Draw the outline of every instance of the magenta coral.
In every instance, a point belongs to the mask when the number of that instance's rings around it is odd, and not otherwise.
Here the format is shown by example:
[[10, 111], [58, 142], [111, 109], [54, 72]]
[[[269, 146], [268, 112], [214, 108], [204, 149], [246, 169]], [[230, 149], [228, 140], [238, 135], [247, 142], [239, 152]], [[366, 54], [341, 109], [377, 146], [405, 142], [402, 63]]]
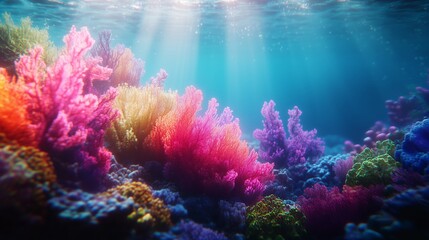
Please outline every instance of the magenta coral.
[[84, 57], [94, 42], [85, 26], [79, 31], [73, 26], [69, 34], [64, 37], [65, 48], [56, 61], [52, 66], [47, 67], [41, 58], [43, 51], [41, 46], [29, 51], [29, 55], [24, 55], [16, 63], [16, 69], [19, 77], [18, 84], [23, 89], [29, 114], [35, 129], [40, 148], [55, 156], [54, 161], [67, 161], [63, 159], [71, 159], [69, 164], [56, 162], [56, 167], [65, 165], [69, 167], [76, 162], [81, 163], [79, 169], [93, 174], [106, 174], [109, 168], [111, 153], [103, 147], [102, 139], [106, 128], [117, 115], [116, 111], [112, 109], [112, 103], [116, 95], [116, 90], [110, 89], [106, 94], [99, 97], [90, 93], [94, 80], [107, 80], [111, 73], [111, 69], [99, 66], [101, 58]]
[[345, 224], [351, 222], [357, 222], [364, 221], [369, 215], [377, 210], [381, 207], [381, 202], [378, 201], [383, 191], [383, 186], [375, 186], [368, 188], [359, 186], [351, 187], [344, 184], [342, 191], [336, 186], [329, 190], [325, 185], [315, 184], [310, 188], [306, 188], [303, 195], [298, 198], [297, 203], [307, 219], [306, 224], [307, 229], [310, 233], [323, 239], [341, 234]]
[[207, 111], [203, 116], [197, 116], [197, 112], [201, 109], [202, 92], [193, 87], [188, 87], [184, 95], [179, 98], [175, 109], [157, 122], [151, 137], [154, 142], [158, 141], [165, 153], [166, 162], [165, 175], [170, 179], [175, 181], [184, 191], [203, 193], [218, 197], [232, 198], [237, 197], [246, 202], [253, 202], [259, 199], [265, 187], [266, 182], [273, 179], [272, 164], [257, 162], [257, 154], [254, 150], [250, 150], [246, 142], [240, 139], [241, 135], [238, 119], [233, 119], [231, 110], [225, 109], [219, 117], [217, 113], [218, 104], [216, 99], [210, 99]]

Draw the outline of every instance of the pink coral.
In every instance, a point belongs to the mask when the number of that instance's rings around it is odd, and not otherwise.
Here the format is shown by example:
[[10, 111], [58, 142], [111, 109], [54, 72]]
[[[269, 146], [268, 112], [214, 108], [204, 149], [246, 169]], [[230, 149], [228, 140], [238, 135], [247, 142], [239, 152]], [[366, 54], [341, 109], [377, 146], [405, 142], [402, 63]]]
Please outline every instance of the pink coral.
[[215, 98], [209, 101], [208, 108], [203, 116], [197, 116], [197, 112], [201, 109], [202, 92], [193, 87], [188, 87], [184, 95], [179, 98], [175, 109], [157, 122], [152, 134], [151, 139], [159, 144], [159, 149], [164, 149], [166, 162], [165, 175], [176, 182], [181, 188], [190, 192], [198, 192], [220, 197], [238, 197], [247, 202], [254, 202], [260, 198], [267, 181], [273, 179], [272, 170], [273, 164], [257, 162], [257, 153], [249, 148], [245, 141], [240, 140], [241, 134], [238, 119], [233, 119], [231, 110], [226, 108], [220, 116], [217, 113], [218, 104]]
[[[112, 103], [116, 95], [116, 90], [110, 89], [106, 94], [99, 97], [90, 93], [93, 80], [107, 80], [113, 70], [99, 66], [101, 58], [84, 57], [94, 42], [85, 26], [79, 31], [73, 26], [69, 34], [64, 37], [65, 49], [52, 66], [47, 68], [41, 57], [44, 50], [39, 46], [29, 51], [29, 55], [24, 55], [16, 63], [16, 69], [19, 77], [17, 85], [23, 90], [29, 114], [36, 131], [36, 137], [40, 148], [62, 159], [71, 158], [69, 166], [75, 162], [80, 162], [82, 170], [92, 173], [103, 174], [107, 173], [110, 165], [110, 152], [103, 148], [102, 138], [105, 130], [113, 119], [117, 116], [117, 112], [112, 109]], [[63, 164], [56, 164], [57, 167]]]

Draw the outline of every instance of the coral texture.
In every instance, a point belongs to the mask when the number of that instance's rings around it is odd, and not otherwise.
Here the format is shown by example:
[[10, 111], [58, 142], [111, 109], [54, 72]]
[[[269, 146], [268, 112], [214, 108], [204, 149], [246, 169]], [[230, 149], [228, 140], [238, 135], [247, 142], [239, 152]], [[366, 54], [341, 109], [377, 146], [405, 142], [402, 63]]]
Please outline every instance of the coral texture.
[[132, 182], [130, 183], [126, 183], [109, 190], [104, 194], [111, 195], [118, 194], [127, 198], [132, 198], [138, 206], [134, 210], [134, 211], [127, 217], [136, 221], [145, 228], [163, 230], [167, 229], [171, 224], [170, 213], [168, 209], [164, 204], [162, 200], [153, 197], [151, 190], [148, 186], [140, 182]]
[[380, 208], [380, 204], [376, 198], [382, 195], [383, 188], [380, 186], [374, 186], [370, 188], [359, 186], [351, 187], [344, 184], [342, 191], [337, 187], [334, 187], [330, 190], [325, 186], [316, 183], [313, 187], [305, 189], [304, 195], [299, 197], [297, 201], [299, 208], [304, 214], [306, 218], [306, 229], [313, 235], [322, 239], [335, 236], [341, 234], [345, 224], [349, 222], [357, 222], [365, 220], [371, 214]]
[[[48, 68], [42, 59], [43, 49], [39, 47], [30, 50], [28, 55], [24, 55], [16, 63], [16, 68], [18, 75], [18, 85], [24, 93], [28, 113], [34, 127], [39, 147], [53, 155], [55, 167], [66, 172], [75, 171], [86, 177], [95, 180], [109, 171], [111, 154], [103, 145], [104, 131], [118, 114], [111, 107], [116, 94], [115, 90], [111, 89], [105, 94], [99, 97], [89, 93], [94, 80], [107, 80], [111, 73], [111, 69], [105, 68], [98, 65], [101, 59], [95, 58], [83, 58], [94, 42], [87, 29], [83, 28], [79, 31], [73, 26], [69, 34], [64, 37], [65, 48], [53, 65]], [[71, 170], [66, 168], [71, 167], [74, 163], [78, 163], [78, 169]]]
[[119, 110], [120, 116], [112, 125], [108, 130], [106, 135], [106, 139], [119, 162], [125, 163], [129, 162], [140, 163], [145, 160], [152, 160], [151, 151], [144, 142], [150, 142], [151, 140], [147, 138], [158, 119], [170, 112], [176, 103], [177, 93], [170, 91], [165, 91], [154, 82], [143, 87], [136, 87], [125, 85], [118, 86], [118, 95], [114, 103], [114, 107]]
[[265, 187], [265, 183], [273, 178], [272, 171], [272, 164], [257, 162], [257, 154], [254, 150], [250, 150], [246, 142], [240, 139], [241, 135], [238, 119], [233, 119], [231, 111], [227, 107], [219, 117], [217, 113], [218, 102], [214, 99], [209, 100], [208, 108], [203, 116], [196, 116], [201, 107], [202, 92], [194, 87], [188, 87], [184, 95], [179, 98], [173, 110], [158, 120], [152, 131], [150, 136], [152, 147], [165, 153], [166, 164], [164, 172], [166, 177], [176, 182], [181, 189], [190, 192], [206, 193], [212, 196], [225, 197], [238, 197], [244, 201], [251, 202], [257, 200], [261, 195]]
[[37, 219], [43, 217], [46, 213], [46, 205], [52, 188], [56, 181], [56, 175], [52, 163], [47, 154], [33, 147], [26, 147], [17, 145], [16, 142], [9, 142], [5, 140], [3, 135], [0, 135], [0, 208], [2, 212], [1, 223], [8, 218], [10, 222], [17, 217], [27, 216], [30, 219], [35, 218]]
[[306, 231], [304, 227], [305, 217], [299, 210], [293, 207], [289, 209], [287, 207], [281, 200], [273, 195], [269, 195], [262, 200], [247, 209], [246, 221], [247, 225], [246, 237], [249, 239], [301, 239], [306, 236]]
[[425, 119], [425, 120], [418, 122], [413, 125], [411, 129], [405, 136], [404, 140], [395, 153], [395, 157], [402, 163], [404, 168], [410, 169], [425, 175], [429, 175], [429, 119]]
[[385, 141], [377, 143], [377, 148], [374, 150], [367, 148], [362, 152], [355, 157], [353, 167], [348, 171], [346, 179], [346, 184], [350, 186], [355, 186], [359, 185], [368, 186], [373, 185], [382, 184], [386, 185], [391, 183], [391, 176], [394, 170], [396, 170], [401, 165], [392, 157], [394, 152], [395, 146], [393, 142], [389, 140], [385, 140]]
[[35, 133], [32, 128], [28, 113], [26, 110], [25, 100], [22, 94], [12, 81], [14, 81], [7, 73], [4, 68], [0, 68], [0, 133], [3, 133], [8, 139], [17, 141], [19, 144], [29, 146], [36, 146], [37, 144], [35, 137]]

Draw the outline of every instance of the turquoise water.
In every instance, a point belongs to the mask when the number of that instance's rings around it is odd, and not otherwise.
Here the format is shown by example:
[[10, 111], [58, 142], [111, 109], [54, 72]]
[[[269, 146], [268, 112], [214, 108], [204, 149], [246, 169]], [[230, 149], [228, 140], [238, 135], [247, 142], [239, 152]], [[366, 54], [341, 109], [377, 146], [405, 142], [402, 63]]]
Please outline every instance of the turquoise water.
[[249, 134], [256, 128], [262, 128], [260, 110], [264, 101], [274, 100], [283, 120], [287, 121], [287, 110], [296, 105], [303, 111], [302, 120], [305, 129], [317, 128], [320, 136], [337, 135], [357, 141], [361, 140], [365, 132], [377, 120], [388, 121], [384, 101], [406, 95], [420, 85], [426, 86], [429, 67], [429, 1], [357, 1], [350, 0], [238, 1], [181, 0], [149, 1], [90, 0], [82, 1], [2, 0], [0, 4], [0, 12], [9, 12], [17, 24], [20, 18], [29, 16], [38, 28], [48, 28], [51, 38], [58, 46], [62, 45], [62, 38], [70, 29], [71, 25], [88, 26], [94, 39], [101, 30], [111, 30], [114, 44], [121, 43], [132, 49], [134, 54], [145, 61], [145, 74], [142, 82], [146, 81], [162, 67], [170, 74], [165, 87], [182, 92], [187, 85], [194, 85], [203, 90], [205, 100], [216, 97], [222, 106], [230, 106], [239, 119], [244, 133]]

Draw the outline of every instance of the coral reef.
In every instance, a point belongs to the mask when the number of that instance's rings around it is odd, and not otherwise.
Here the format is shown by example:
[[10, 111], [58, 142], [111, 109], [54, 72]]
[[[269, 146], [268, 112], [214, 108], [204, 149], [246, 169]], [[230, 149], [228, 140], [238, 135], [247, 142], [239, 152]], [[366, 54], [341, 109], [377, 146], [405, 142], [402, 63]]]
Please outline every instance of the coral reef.
[[351, 222], [358, 222], [366, 220], [367, 217], [379, 209], [381, 205], [377, 198], [381, 197], [383, 190], [383, 186], [374, 186], [367, 188], [360, 186], [351, 187], [346, 185], [343, 186], [342, 191], [337, 187], [329, 189], [325, 186], [316, 183], [313, 187], [305, 189], [304, 194], [297, 199], [297, 203], [300, 209], [304, 214], [306, 218], [306, 228], [311, 235], [316, 236], [321, 239], [330, 238], [341, 235], [345, 224]]
[[184, 95], [180, 97], [172, 111], [159, 119], [151, 132], [150, 137], [153, 149], [160, 149], [165, 153], [166, 165], [164, 171], [166, 177], [176, 183], [185, 192], [203, 193], [218, 197], [226, 198], [237, 197], [246, 202], [252, 202], [259, 199], [265, 187], [265, 183], [273, 178], [271, 164], [257, 162], [257, 154], [254, 150], [250, 150], [246, 142], [240, 139], [241, 133], [237, 119], [233, 119], [231, 111], [227, 107], [221, 115], [217, 115], [217, 102], [214, 98], [209, 101], [208, 109], [203, 116], [197, 116], [197, 112], [201, 108], [202, 92], [194, 87], [188, 87]]
[[45, 62], [49, 65], [53, 62], [57, 54], [57, 50], [53, 43], [49, 39], [49, 35], [46, 29], [42, 30], [32, 27], [32, 22], [29, 17], [21, 19], [21, 26], [16, 26], [8, 12], [3, 14], [4, 22], [0, 22], [0, 67], [4, 67], [11, 73], [15, 73], [14, 67], [14, 63], [20, 55], [29, 53], [28, 51], [36, 46], [40, 46], [44, 49], [43, 58]]
[[[116, 90], [111, 89], [105, 94], [99, 97], [88, 93], [92, 85], [93, 80], [105, 80], [111, 75], [111, 70], [97, 65], [102, 60], [95, 58], [84, 58], [85, 53], [90, 49], [94, 41], [85, 27], [79, 31], [73, 26], [69, 34], [64, 37], [65, 49], [52, 66], [48, 67], [42, 59], [43, 48], [37, 47], [29, 51], [29, 55], [22, 56], [16, 63], [16, 68], [18, 75], [17, 87], [21, 88], [25, 99], [28, 112], [36, 133], [36, 140], [40, 149], [48, 152], [52, 157], [57, 171], [61, 172], [59, 181], [64, 180], [63, 176], [69, 176], [75, 172], [79, 175], [74, 181], [84, 180], [84, 187], [95, 188], [101, 177], [109, 171], [111, 154], [103, 145], [104, 131], [117, 116], [117, 112], [112, 109], [112, 103], [116, 95]], [[78, 167], [73, 165], [78, 162]]]
[[405, 139], [396, 151], [395, 156], [402, 164], [404, 168], [413, 170], [422, 174], [429, 175], [429, 119], [425, 119], [425, 120], [415, 123], [411, 128], [409, 132], [405, 135]]
[[273, 195], [269, 195], [262, 200], [247, 209], [246, 222], [248, 226], [247, 228], [246, 235], [247, 239], [301, 239], [305, 237], [306, 233], [304, 226], [305, 218], [303, 214], [295, 207], [289, 208], [278, 198]]
[[299, 118], [302, 113], [297, 106], [288, 111], [289, 116], [288, 123], [288, 127], [289, 137], [286, 138], [286, 134], [278, 112], [274, 110], [275, 103], [272, 100], [268, 103], [265, 102], [261, 111], [264, 118], [263, 122], [264, 128], [263, 130], [257, 129], [254, 132], [254, 137], [261, 142], [260, 145], [259, 154], [264, 161], [275, 163], [276, 168], [280, 168], [286, 166], [290, 166], [304, 163], [307, 161], [316, 161], [319, 157], [323, 155], [324, 149], [324, 143], [320, 138], [316, 138], [317, 130], [305, 131], [302, 128]]
[[386, 140], [382, 142], [377, 142], [377, 146], [375, 150], [367, 148], [355, 157], [353, 167], [348, 171], [346, 179], [346, 184], [350, 186], [355, 186], [360, 185], [367, 186], [381, 184], [386, 185], [391, 183], [391, 176], [394, 170], [401, 166], [393, 157], [392, 158], [395, 147], [393, 142], [389, 140]]

